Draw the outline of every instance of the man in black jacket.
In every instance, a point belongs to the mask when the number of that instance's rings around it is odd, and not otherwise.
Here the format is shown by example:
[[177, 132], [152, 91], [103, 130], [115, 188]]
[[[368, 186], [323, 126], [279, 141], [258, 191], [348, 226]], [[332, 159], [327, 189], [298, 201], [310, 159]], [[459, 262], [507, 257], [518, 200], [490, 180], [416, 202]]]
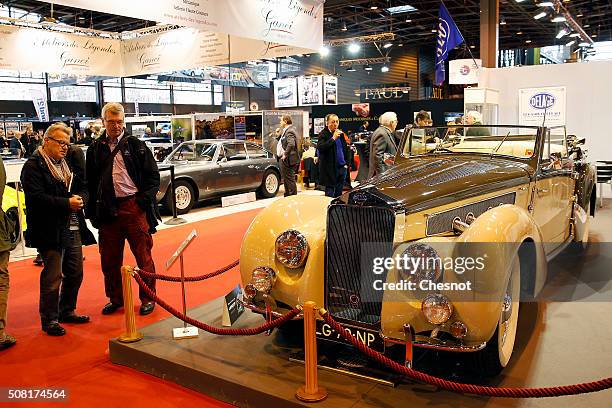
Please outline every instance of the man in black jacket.
[[317, 149], [319, 153], [319, 183], [325, 187], [325, 195], [331, 197], [339, 197], [342, 193], [344, 183], [347, 173], [349, 162], [350, 152], [344, 137], [342, 131], [338, 129], [339, 123], [339, 119], [337, 115], [333, 114], [326, 115], [326, 127], [319, 133], [317, 145]]
[[27, 246], [37, 248], [43, 258], [44, 266], [40, 278], [40, 313], [43, 332], [53, 336], [63, 336], [66, 330], [58, 323], [89, 323], [89, 317], [75, 314], [78, 293], [83, 277], [82, 245], [90, 245], [96, 243], [93, 235], [86, 226], [82, 210], [88, 196], [84, 170], [84, 158], [81, 149], [70, 147], [70, 139], [71, 129], [61, 122], [50, 126], [45, 133], [43, 145], [36, 150], [24, 165], [21, 175], [21, 181], [25, 194], [28, 226], [25, 237]]
[[[159, 215], [157, 208], [156, 195], [160, 185], [159, 171], [151, 151], [142, 141], [126, 132], [124, 128], [124, 110], [121, 104], [109, 103], [102, 108], [102, 117], [106, 131], [87, 149], [87, 170], [90, 198], [86, 211], [87, 216], [91, 219], [93, 226], [99, 230], [101, 262], [105, 281], [105, 292], [110, 301], [102, 310], [102, 314], [111, 314], [123, 306], [122, 279], [120, 271], [123, 261], [123, 251], [126, 238], [136, 259], [139, 268], [150, 273], [155, 273], [155, 267], [151, 252], [153, 245], [152, 233], [156, 231]], [[140, 289], [140, 315], [147, 315], [153, 311], [155, 303]], [[144, 279], [148, 286], [154, 290], [156, 280]]]
[[284, 196], [297, 195], [296, 176], [296, 172], [298, 171], [301, 158], [298, 147], [301, 140], [297, 134], [296, 128], [292, 124], [292, 118], [288, 115], [282, 115], [280, 122], [280, 137], [277, 146], [277, 155], [279, 158], [281, 171], [285, 188]]

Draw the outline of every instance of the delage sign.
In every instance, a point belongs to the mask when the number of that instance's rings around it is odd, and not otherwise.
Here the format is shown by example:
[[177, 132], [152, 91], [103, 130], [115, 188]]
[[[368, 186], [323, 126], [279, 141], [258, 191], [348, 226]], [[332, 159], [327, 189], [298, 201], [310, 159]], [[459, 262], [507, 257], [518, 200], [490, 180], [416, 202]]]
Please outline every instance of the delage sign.
[[566, 124], [566, 87], [547, 87], [545, 88], [528, 88], [519, 90], [519, 124], [533, 126], [558, 126]]

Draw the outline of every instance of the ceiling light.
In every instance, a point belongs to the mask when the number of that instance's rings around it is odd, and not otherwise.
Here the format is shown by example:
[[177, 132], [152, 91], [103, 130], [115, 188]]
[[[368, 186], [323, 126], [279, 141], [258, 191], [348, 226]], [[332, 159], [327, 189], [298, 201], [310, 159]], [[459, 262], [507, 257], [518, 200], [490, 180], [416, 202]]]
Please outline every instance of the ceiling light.
[[433, 33], [437, 33], [437, 29], [435, 28], [430, 31]]
[[581, 47], [586, 47], [590, 45], [590, 43], [586, 41], [583, 41], [578, 44]]
[[347, 31], [347, 27], [346, 22], [343, 22], [342, 24], [341, 31]]
[[522, 35], [523, 33], [523, 32], [519, 30], [520, 31], [516, 32], [516, 35]]
[[357, 53], [361, 48], [359, 44], [355, 43], [350, 43], [348, 47], [349, 52], [353, 53]]
[[591, 35], [592, 38], [596, 38], [597, 36], [597, 34], [595, 34]]
[[404, 44], [403, 43], [399, 43], [398, 46], [399, 47], [403, 47]]
[[353, 66], [349, 66], [351, 67], [347, 68], [347, 72], [355, 72], [356, 70]]
[[411, 23], [412, 21], [412, 19], [406, 19], [405, 22], [407, 23]]
[[559, 13], [558, 13], [554, 15], [554, 17], [550, 20], [553, 22], [557, 23], [561, 22], [565, 22], [566, 20], [566, 18], [563, 14]]
[[506, 21], [504, 17], [502, 17], [500, 23], [498, 24], [502, 25], [506, 25]]
[[534, 19], [538, 20], [546, 16], [548, 14], [545, 12], [542, 12], [538, 13], [538, 14], [534, 16]]
[[471, 45], [470, 48], [473, 49], [476, 47], [473, 45]]
[[569, 47], [573, 45], [573, 43], [574, 45], [576, 41], [574, 40], [572, 40], [565, 44], [565, 46]]
[[576, 17], [583, 17], [583, 13], [582, 12], [578, 12], [576, 15]]
[[514, 0], [518, 3], [520, 3], [526, 1], [524, 0]]
[[392, 45], [392, 43], [385, 43], [383, 46], [383, 48], [390, 48]]
[[590, 26], [590, 24], [584, 24], [583, 27], [585, 28], [589, 28]]
[[385, 73], [389, 71], [389, 67], [387, 65], [383, 65], [381, 68], [381, 72]]
[[530, 39], [528, 39], [524, 42], [528, 44], [532, 42]]
[[579, 37], [580, 37], [580, 34], [575, 32], [571, 34], [570, 33], [570, 37], [574, 38]]
[[372, 71], [373, 69], [370, 65], [366, 65], [364, 68], [365, 71]]
[[390, 7], [385, 10], [391, 14], [398, 14], [412, 12], [416, 11], [418, 10], [414, 7], [410, 5], [404, 5], [402, 6]]
[[329, 47], [325, 46], [322, 46], [319, 51], [319, 53], [321, 57], [325, 57], [329, 55], [330, 54], [330, 50]]
[[535, 4], [539, 7], [554, 7], [554, 3], [550, 1], [545, 1]]
[[559, 39], [563, 37], [568, 34], [568, 32], [566, 28], [562, 28], [558, 33], [556, 36], [557, 39]]
[[373, 10], [377, 10], [378, 8], [378, 6], [376, 4], [372, 3], [371, 2], [370, 9]]

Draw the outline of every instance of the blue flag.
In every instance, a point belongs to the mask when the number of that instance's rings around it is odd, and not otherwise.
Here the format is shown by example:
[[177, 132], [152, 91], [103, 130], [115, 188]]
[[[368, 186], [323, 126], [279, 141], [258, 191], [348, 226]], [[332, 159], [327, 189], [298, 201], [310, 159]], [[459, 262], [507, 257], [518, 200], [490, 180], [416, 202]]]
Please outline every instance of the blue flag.
[[445, 78], [445, 62], [448, 56], [448, 53], [459, 45], [464, 42], [464, 39], [449, 13], [444, 4], [442, 3], [440, 7], [438, 25], [437, 31], [435, 69], [435, 85], [438, 86], [444, 82]]

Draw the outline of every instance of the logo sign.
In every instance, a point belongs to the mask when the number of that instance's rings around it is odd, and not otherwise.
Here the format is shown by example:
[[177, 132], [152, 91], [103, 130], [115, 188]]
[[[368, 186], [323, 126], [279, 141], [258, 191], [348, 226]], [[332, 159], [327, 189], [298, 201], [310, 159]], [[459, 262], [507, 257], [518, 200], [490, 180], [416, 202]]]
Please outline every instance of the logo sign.
[[532, 96], [529, 102], [530, 106], [536, 109], [548, 109], [554, 106], [555, 102], [555, 98], [552, 94], [543, 92]]
[[411, 88], [408, 83], [394, 83], [392, 84], [368, 84], [360, 86], [360, 101], [363, 102], [379, 101], [402, 100], [409, 100], [409, 92]]
[[451, 60], [449, 63], [449, 84], [475, 84], [479, 82], [480, 70], [482, 62], [479, 58], [475, 60], [470, 58], [468, 59], [461, 59]]

